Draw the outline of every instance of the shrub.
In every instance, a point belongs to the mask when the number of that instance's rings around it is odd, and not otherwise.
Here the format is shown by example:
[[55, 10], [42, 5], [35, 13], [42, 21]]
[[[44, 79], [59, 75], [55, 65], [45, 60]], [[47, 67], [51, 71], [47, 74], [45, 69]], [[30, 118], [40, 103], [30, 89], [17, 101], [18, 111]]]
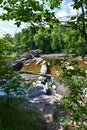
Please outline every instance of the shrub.
[[[87, 78], [86, 69], [85, 67], [80, 65], [80, 64], [77, 63], [79, 62], [71, 61], [71, 63], [69, 63], [67, 62], [67, 58], [65, 59], [61, 62], [60, 80], [61, 82], [65, 84], [66, 88], [67, 86], [69, 90], [69, 94], [66, 96], [62, 98], [61, 103], [66, 109], [70, 111], [70, 120], [72, 120], [76, 122], [76, 125], [75, 126], [79, 129], [87, 127], [84, 124], [84, 120], [86, 116], [87, 118]], [[72, 67], [69, 66], [72, 66], [73, 69], [68, 69]], [[69, 64], [66, 64], [67, 63]]]

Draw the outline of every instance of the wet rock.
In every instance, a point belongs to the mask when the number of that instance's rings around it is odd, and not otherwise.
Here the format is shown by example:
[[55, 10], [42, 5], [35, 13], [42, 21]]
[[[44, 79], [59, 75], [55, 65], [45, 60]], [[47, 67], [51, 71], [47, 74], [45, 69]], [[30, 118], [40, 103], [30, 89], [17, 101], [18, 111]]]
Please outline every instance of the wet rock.
[[52, 95], [52, 89], [48, 88], [46, 91], [46, 95]]
[[53, 112], [53, 118], [54, 120], [60, 118], [61, 120], [61, 117], [65, 117], [69, 115], [69, 112], [63, 109], [65, 108], [61, 107], [63, 106], [57, 105]]
[[19, 62], [17, 63], [12, 66], [15, 71], [19, 71], [23, 66], [23, 63], [21, 62]]
[[40, 54], [42, 54], [42, 51], [38, 49], [39, 50], [30, 50], [29, 53], [35, 57], [40, 57]]
[[25, 60], [28, 60], [33, 59], [32, 55], [27, 55], [25, 58]]

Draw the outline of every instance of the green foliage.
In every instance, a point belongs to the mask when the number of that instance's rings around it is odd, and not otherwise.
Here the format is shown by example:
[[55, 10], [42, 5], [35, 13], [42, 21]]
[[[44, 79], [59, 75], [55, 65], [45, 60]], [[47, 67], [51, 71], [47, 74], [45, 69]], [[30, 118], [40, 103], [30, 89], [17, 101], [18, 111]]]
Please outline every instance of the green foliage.
[[15, 24], [19, 27], [21, 24], [21, 22], [28, 22], [32, 25], [35, 25], [37, 22], [38, 26], [46, 21], [47, 22], [49, 22], [51, 18], [53, 22], [54, 20], [55, 22], [55, 17], [53, 12], [52, 14], [49, 10], [45, 9], [43, 3], [35, 0], [30, 1], [28, 0], [24, 1], [20, 0], [14, 0], [16, 1], [10, 0], [12, 1], [7, 0], [3, 0], [1, 6], [0, 4], [1, 9], [2, 7], [4, 11], [0, 16], [0, 18], [4, 20], [8, 20], [12, 19], [11, 20], [15, 19]]
[[[47, 25], [47, 22], [51, 28], [52, 29], [54, 22], [60, 23], [59, 22], [55, 17], [53, 12], [49, 11], [54, 8], [59, 6], [62, 0], [44, 0], [40, 2], [35, 0], [30, 1], [28, 0], [25, 1], [21, 0], [1, 0], [0, 3], [0, 7], [3, 8], [3, 12], [0, 16], [1, 19], [6, 20], [15, 20], [15, 24], [19, 27], [21, 23], [22, 22], [26, 22], [30, 23], [31, 27], [32, 27], [37, 24], [37, 26], [42, 25]], [[67, 109], [71, 111], [71, 116], [82, 128], [83, 126], [83, 119], [87, 114], [87, 103], [84, 102], [84, 98], [85, 92], [83, 94], [83, 89], [87, 87], [87, 76], [85, 73], [85, 69], [82, 67], [78, 66], [78, 68], [76, 64], [73, 64], [74, 70], [67, 70], [66, 65], [64, 60], [64, 63], [62, 67], [61, 75], [63, 83], [69, 88], [69, 95], [63, 99], [63, 104]], [[67, 52], [72, 53], [78, 52], [77, 53], [78, 55], [82, 54], [84, 55], [87, 51], [85, 43], [87, 44], [87, 21], [86, 23], [87, 15], [87, 10], [86, 12], [87, 5], [87, 1], [85, 0], [84, 1], [80, 0], [74, 0], [73, 7], [73, 8], [78, 10], [81, 9], [81, 13], [75, 17], [72, 17], [70, 21], [66, 24], [69, 24], [75, 31], [68, 30], [67, 36], [65, 33], [65, 42], [69, 51]], [[16, 41], [17, 39], [16, 45], [14, 49], [15, 50], [24, 48], [26, 50], [27, 46], [29, 49], [33, 47], [32, 44], [33, 43], [34, 47], [41, 47], [44, 52], [48, 53], [49, 49], [51, 53], [53, 48], [57, 53], [56, 47], [58, 46], [57, 50], [58, 48], [60, 51], [62, 46], [61, 44], [63, 40], [60, 39], [62, 35], [58, 36], [59, 35], [54, 35], [56, 31], [56, 29], [52, 34], [52, 35], [49, 35], [46, 30], [42, 31], [42, 32], [39, 30], [35, 37], [35, 41], [33, 42], [32, 37], [31, 35], [29, 41], [28, 41], [26, 37], [22, 37], [22, 40], [18, 35]], [[2, 88], [8, 96], [12, 91], [17, 93], [17, 89], [20, 85], [20, 81], [19, 83], [20, 78], [17, 74], [17, 73], [13, 72], [7, 65], [5, 66], [6, 62], [4, 60], [9, 53], [11, 49], [11, 47], [10, 42], [9, 42], [5, 39], [1, 39], [0, 42], [0, 67], [1, 65], [0, 74], [0, 80], [3, 81], [4, 85]], [[13, 128], [7, 127], [7, 129], [12, 130], [13, 130]], [[24, 120], [21, 124], [25, 123], [26, 125], [26, 120]], [[13, 112], [10, 114], [14, 113], [13, 109], [14, 108], [10, 107]], [[31, 128], [30, 126], [30, 130], [37, 129], [35, 128]], [[52, 41], [48, 40], [53, 37]], [[48, 4], [47, 8], [46, 8], [45, 4]], [[34, 118], [31, 118], [32, 122], [33, 121]], [[7, 112], [8, 114], [8, 108], [7, 110], [6, 108]], [[0, 119], [0, 123], [3, 123], [1, 121]], [[28, 116], [27, 119], [30, 119]], [[33, 123], [31, 122], [30, 122], [31, 125]], [[25, 40], [27, 41], [25, 44]], [[7, 122], [9, 125], [8, 121], [7, 119]], [[19, 129], [21, 129], [20, 128], [16, 127]], [[23, 117], [25, 117], [24, 114]], [[18, 120], [20, 120], [19, 117]], [[21, 45], [19, 44], [22, 43]], [[18, 44], [18, 49], [17, 47]], [[51, 49], [50, 47], [51, 44]], [[8, 116], [3, 116], [6, 117]], [[4, 119], [6, 118], [1, 118]]]
[[10, 52], [12, 48], [12, 46], [13, 46], [11, 41], [9, 41], [5, 36], [4, 38], [0, 38], [0, 57], [3, 57], [1, 56], [6, 57], [9, 53], [10, 55]]
[[4, 91], [5, 95], [8, 97], [13, 94], [16, 95], [14, 96], [20, 95], [24, 93], [24, 89], [22, 88], [25, 87], [21, 85], [22, 81], [21, 77], [17, 72], [13, 71], [12, 67], [7, 64], [7, 60], [9, 55], [11, 52], [13, 46], [12, 45], [12, 41], [10, 40], [12, 40], [7, 34], [4, 38], [0, 39], [1, 44], [0, 45], [0, 91]]
[[51, 9], [58, 8], [59, 7], [63, 0], [41, 0], [46, 3], [47, 1], [48, 7], [49, 5]]
[[[84, 128], [84, 119], [87, 115], [87, 76], [86, 71], [87, 67], [86, 69], [85, 67], [80, 65], [75, 62], [73, 62], [73, 61], [69, 64], [67, 60], [64, 60], [64, 62], [62, 62], [61, 67], [62, 68], [60, 74], [62, 83], [64, 83], [66, 87], [67, 86], [69, 91], [67, 96], [63, 97], [62, 101], [62, 105], [68, 110], [70, 111], [70, 118], [77, 122], [77, 126], [81, 127], [79, 128]], [[74, 69], [71, 69], [70, 66], [73, 66]]]
[[64, 32], [62, 27], [60, 26], [54, 26], [53, 30], [51, 32], [51, 45], [53, 52], [58, 53], [64, 52], [63, 51], [64, 42], [63, 39], [63, 34]]
[[2, 0], [0, 0], [0, 5], [2, 2]]
[[13, 39], [14, 46], [13, 49], [14, 53], [15, 51], [19, 53], [25, 52], [36, 48], [35, 42], [34, 41], [34, 37], [33, 39], [34, 35], [38, 29], [37, 27], [28, 27], [30, 28], [26, 28], [22, 30], [22, 32], [15, 34], [14, 38]]
[[14, 47], [13, 46], [13, 51], [21, 52], [28, 51], [34, 49], [41, 49], [43, 53], [58, 53], [63, 52], [64, 46], [63, 34], [64, 32], [63, 28], [56, 25], [57, 26], [54, 26], [51, 30], [48, 26], [48, 28], [38, 27], [40, 28], [36, 27], [32, 27], [34, 28], [28, 27], [30, 28], [23, 29], [21, 33], [17, 33], [13, 39]]
[[6, 65], [1, 64], [1, 61], [0, 63], [1, 65], [0, 74], [1, 88], [0, 86], [1, 90], [3, 90], [4, 91], [6, 95], [10, 96], [10, 94], [14, 94], [13, 93], [17, 95], [22, 93], [23, 89], [22, 91], [23, 87], [22, 85], [21, 87], [21, 84], [22, 80], [20, 75], [16, 72], [13, 71], [12, 68]]
[[[46, 129], [46, 123], [44, 119], [40, 114], [39, 116], [39, 113], [37, 109], [33, 108], [29, 110], [21, 107], [20, 108], [18, 104], [17, 106], [18, 99], [14, 99], [14, 100], [13, 104], [6, 104], [8, 103], [4, 100], [6, 99], [2, 100], [1, 99], [0, 97], [0, 130], [36, 130], [34, 129], [42, 130]], [[10, 99], [11, 101], [11, 98]]]
[[72, 28], [79, 31], [81, 35], [81, 37], [83, 37], [85, 41], [86, 45], [87, 43], [87, 30], [86, 32], [87, 28], [87, 22], [86, 24], [87, 15], [87, 11], [86, 10], [87, 4], [86, 0], [83, 1], [75, 0], [74, 1], [73, 5], [72, 5], [74, 9], [78, 10], [82, 10], [81, 11], [77, 16], [73, 17], [72, 15], [71, 19], [72, 20], [68, 22], [72, 27]]
[[87, 52], [87, 45], [85, 43], [84, 37], [83, 39], [81, 35], [77, 30], [75, 31], [74, 29], [70, 28], [61, 27], [57, 25], [55, 26], [51, 29], [49, 27], [47, 28], [37, 27], [33, 28], [29, 27], [30, 28], [23, 29], [21, 33], [17, 33], [13, 39], [13, 45], [14, 43], [13, 50], [14, 51], [18, 52], [20, 53], [31, 50], [32, 49], [40, 49], [45, 53], [59, 53], [63, 52], [68, 53], [66, 52], [71, 53], [75, 54], [74, 53], [78, 55], [82, 55], [84, 56]]
[[42, 130], [46, 129], [46, 123], [44, 119], [38, 114], [38, 110], [37, 112], [36, 109], [31, 108], [33, 109], [27, 110], [26, 108], [22, 108], [22, 103], [24, 103], [24, 93], [25, 95], [24, 89], [26, 89], [24, 84], [22, 84], [23, 80], [22, 81], [21, 77], [18, 72], [13, 71], [12, 67], [8, 66], [7, 61], [8, 54], [10, 53], [11, 49], [10, 43], [4, 38], [1, 39], [1, 45], [0, 43], [1, 48], [0, 57], [0, 92], [4, 92], [4, 96], [0, 95], [0, 130], [33, 130], [35, 129]]
[[78, 55], [83, 55], [84, 56], [87, 52], [87, 44], [85, 44], [85, 40], [82, 38], [80, 33], [79, 32], [79, 31], [71, 29], [70, 27], [68, 30], [67, 28], [63, 35], [64, 40], [65, 44], [64, 45], [65, 51], [66, 53], [70, 53]]
[[[13, 39], [14, 46], [13, 49], [14, 52], [18, 52], [18, 54], [21, 50], [23, 45], [21, 43], [21, 39], [20, 41], [21, 37], [21, 33], [17, 33]], [[24, 45], [26, 44], [24, 43], [23, 43]], [[20, 51], [19, 52], [19, 50], [20, 50]]]
[[37, 34], [35, 34], [34, 39], [34, 40], [36, 44], [37, 48], [41, 49], [43, 52], [44, 53], [49, 53], [50, 50], [50, 53], [52, 49], [51, 48], [51, 43], [50, 39], [51, 39], [49, 31], [49, 29], [43, 29], [45, 30], [39, 29]]
[[35, 44], [33, 38], [34, 32], [32, 32], [32, 30], [35, 31], [36, 27], [35, 28], [31, 29], [33, 28], [27, 28], [22, 30], [20, 42], [21, 42], [22, 46], [24, 46], [23, 49], [24, 47], [24, 51], [28, 51], [34, 49], [35, 48]]

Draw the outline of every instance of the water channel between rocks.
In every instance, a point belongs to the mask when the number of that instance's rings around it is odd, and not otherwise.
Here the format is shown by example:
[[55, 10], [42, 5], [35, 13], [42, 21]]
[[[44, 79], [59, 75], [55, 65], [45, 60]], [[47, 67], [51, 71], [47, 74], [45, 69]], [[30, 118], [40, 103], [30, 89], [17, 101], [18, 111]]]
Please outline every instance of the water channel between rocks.
[[[21, 70], [21, 71], [25, 71], [26, 72], [27, 71], [34, 72], [34, 75], [33, 73], [31, 74], [25, 74], [27, 73], [22, 74], [22, 77], [26, 79], [26, 81], [30, 81], [34, 82], [36, 79], [37, 81], [40, 76], [40, 75], [36, 73], [40, 73], [42, 64], [42, 59], [41, 62], [37, 63], [38, 59], [39, 61], [40, 59], [41, 58], [46, 61], [47, 61], [47, 63], [51, 62], [51, 63], [56, 61], [57, 60], [63, 59], [65, 55], [63, 54], [52, 54], [50, 55], [42, 55], [42, 57], [38, 58], [37, 58], [26, 64], [24, 66]], [[56, 75], [56, 71], [60, 69], [60, 67], [58, 64], [54, 66], [49, 66], [49, 71], [46, 73], [49, 74], [54, 77], [55, 81], [57, 84], [57, 93], [61, 95], [66, 95], [67, 93], [67, 89], [68, 88], [64, 87], [63, 83], [61, 86], [58, 81], [58, 76]], [[79, 64], [84, 64], [82, 65], [87, 66], [86, 62], [84, 62], [81, 58], [77, 58], [74, 60], [78, 60]]]
[[[24, 64], [23, 69], [22, 67], [21, 71], [29, 71], [36, 72], [36, 73], [40, 72], [41, 66], [41, 62], [39, 63], [37, 63], [37, 60], [40, 58], [36, 58], [36, 60], [33, 60], [26, 64]], [[51, 54], [47, 55], [42, 55], [41, 58], [49, 63], [49, 62], [54, 63], [55, 61], [59, 62], [57, 60], [63, 59], [65, 55], [63, 54]], [[60, 66], [59, 65], [55, 65], [53, 66], [49, 66], [49, 70], [48, 74], [50, 74], [56, 79], [58, 79], [58, 76], [56, 75], [56, 71], [60, 69]], [[85, 60], [84, 60], [80, 57], [78, 57], [73, 60], [77, 61], [78, 61], [78, 63], [86, 67], [87, 67], [87, 59]], [[29, 79], [28, 77], [32, 77], [31, 78], [38, 76], [36, 75], [29, 75], [25, 74], [26, 78]], [[72, 59], [70, 59], [71, 60], [72, 62]]]
[[[51, 95], [47, 95], [43, 94], [35, 97], [33, 98], [29, 98], [27, 103], [27, 107], [30, 107], [29, 104], [33, 106], [36, 106], [43, 114], [46, 119], [46, 120], [48, 123], [48, 130], [50, 129], [51, 130], [63, 130], [63, 123], [59, 122], [61, 123], [57, 125], [54, 124], [53, 119], [54, 121], [53, 116], [55, 112], [56, 114], [56, 118], [63, 117], [61, 116], [65, 116], [67, 115], [67, 111], [66, 111], [63, 109], [62, 109], [60, 105], [57, 105], [56, 101], [60, 101], [60, 100], [62, 96], [67, 94], [67, 89], [63, 84], [61, 85], [58, 81], [58, 77], [56, 75], [56, 71], [60, 69], [60, 66], [56, 65], [57, 66], [50, 67], [50, 70], [48, 74], [50, 74], [54, 77], [55, 81], [57, 84], [57, 89], [56, 93]], [[34, 62], [31, 62], [31, 64], [27, 65], [22, 68], [22, 71], [33, 71], [37, 73], [40, 73], [41, 68], [41, 64], [36, 64], [36, 61], [32, 61]], [[26, 80], [32, 79], [30, 80], [37, 79], [39, 78], [39, 75], [25, 74], [22, 76], [26, 77]], [[57, 58], [51, 57], [52, 58], [45, 57], [44, 60], [48, 61], [48, 62], [52, 60], [53, 61]], [[78, 59], [79, 64], [84, 64], [82, 65], [87, 66], [87, 62], [84, 62], [80, 59]]]
[[[53, 121], [52, 117], [53, 118], [52, 112], [57, 108], [57, 112], [58, 116], [63, 116], [59, 114], [62, 113], [65, 115], [66, 115], [66, 111], [64, 111], [60, 108], [61, 107], [56, 105], [56, 101], [61, 99], [62, 96], [67, 94], [67, 90], [65, 86], [63, 84], [61, 85], [58, 81], [58, 77], [56, 75], [56, 71], [60, 69], [60, 66], [56, 65], [52, 67], [50, 67], [48, 74], [49, 74], [54, 77], [55, 81], [57, 84], [57, 89], [56, 93], [55, 93], [51, 95], [47, 95], [43, 93], [32, 98], [30, 97], [28, 97], [26, 103], [25, 101], [24, 108], [25, 106], [30, 108], [30, 106], [36, 106], [44, 115], [47, 121], [51, 127], [49, 128], [51, 128], [53, 124], [53, 128], [55, 126], [53, 122], [51, 121]], [[33, 60], [33, 61], [26, 64], [24, 66], [20, 71], [29, 71], [37, 73], [40, 73], [41, 67], [42, 66], [41, 63], [37, 64], [36, 65], [36, 60]], [[27, 74], [26, 73], [22, 74], [22, 77], [25, 78], [26, 81], [30, 81], [35, 82], [33, 81], [39, 80], [37, 79], [41, 76], [40, 75], [34, 74]], [[58, 56], [59, 56], [59, 60], [61, 57], [62, 59], [64, 55], [57, 55], [51, 55], [51, 57], [45, 55], [45, 56], [42, 57], [44, 61], [45, 59], [47, 62], [52, 61], [56, 61], [54, 60], [58, 58]], [[82, 61], [83, 60], [79, 60], [79, 63], [84, 64], [86, 67], [87, 65], [87, 64]], [[57, 126], [56, 126], [56, 127], [51, 130], [61, 130], [57, 128], [59, 127]], [[1, 92], [1, 95], [3, 95], [3, 92]], [[51, 124], [49, 123], [50, 121], [51, 123]]]

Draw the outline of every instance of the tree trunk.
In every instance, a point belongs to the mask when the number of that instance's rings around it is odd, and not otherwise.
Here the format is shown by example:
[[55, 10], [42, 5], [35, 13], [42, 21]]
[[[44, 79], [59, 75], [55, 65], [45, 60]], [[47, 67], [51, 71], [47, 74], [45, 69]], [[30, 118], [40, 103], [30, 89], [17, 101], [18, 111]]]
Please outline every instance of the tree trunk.
[[87, 44], [87, 36], [85, 23], [85, 15], [83, 3], [83, 0], [81, 0], [81, 4], [82, 16], [82, 28], [84, 36], [86, 42]]

